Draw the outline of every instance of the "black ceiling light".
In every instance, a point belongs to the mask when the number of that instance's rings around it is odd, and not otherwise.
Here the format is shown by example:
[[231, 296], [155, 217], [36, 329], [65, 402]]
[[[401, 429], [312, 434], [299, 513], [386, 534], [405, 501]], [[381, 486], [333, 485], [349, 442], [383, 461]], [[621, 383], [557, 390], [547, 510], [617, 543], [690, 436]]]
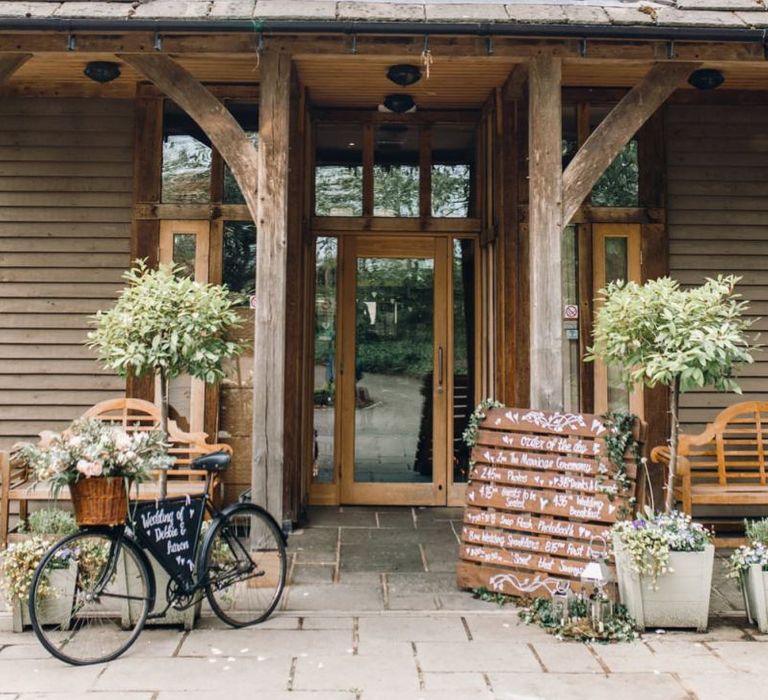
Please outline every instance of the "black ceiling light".
[[414, 84], [421, 79], [421, 71], [418, 66], [407, 64], [399, 64], [388, 67], [387, 75], [388, 79], [399, 86], [406, 87]]
[[83, 72], [89, 78], [99, 83], [105, 83], [113, 81], [121, 75], [120, 67], [118, 63], [105, 61], [92, 61], [87, 64]]
[[692, 86], [700, 90], [712, 90], [722, 85], [725, 79], [721, 71], [714, 69], [700, 69], [693, 72], [688, 79], [688, 83]]
[[383, 106], [389, 111], [395, 113], [400, 114], [415, 110], [416, 105], [412, 96], [405, 94], [391, 94], [386, 96], [383, 102]]

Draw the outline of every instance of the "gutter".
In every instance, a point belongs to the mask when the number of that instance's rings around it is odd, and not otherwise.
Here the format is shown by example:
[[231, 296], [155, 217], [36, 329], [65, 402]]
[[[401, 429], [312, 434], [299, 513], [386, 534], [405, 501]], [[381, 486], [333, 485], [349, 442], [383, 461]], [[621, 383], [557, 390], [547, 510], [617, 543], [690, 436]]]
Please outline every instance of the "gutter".
[[699, 41], [722, 42], [766, 42], [766, 30], [743, 28], [600, 25], [552, 24], [524, 24], [486, 22], [480, 23], [392, 22], [318, 20], [214, 20], [134, 19], [114, 20], [50, 18], [44, 19], [0, 18], [0, 31], [126, 32], [137, 31], [174, 34], [205, 33], [229, 33], [302, 34], [306, 33], [343, 34], [479, 36], [557, 38], [596, 38], [634, 40]]

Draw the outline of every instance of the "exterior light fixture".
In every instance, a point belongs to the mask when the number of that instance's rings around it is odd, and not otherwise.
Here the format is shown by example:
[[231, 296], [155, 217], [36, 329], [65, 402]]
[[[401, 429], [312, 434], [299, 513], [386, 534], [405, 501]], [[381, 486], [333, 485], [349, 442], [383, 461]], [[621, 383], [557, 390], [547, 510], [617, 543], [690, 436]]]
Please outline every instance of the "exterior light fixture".
[[725, 79], [721, 71], [714, 69], [700, 69], [693, 72], [688, 79], [688, 83], [692, 86], [700, 90], [712, 90], [717, 88], [722, 85]]
[[416, 107], [413, 97], [406, 94], [391, 94], [386, 96], [383, 102], [384, 111], [387, 111], [399, 114], [415, 111]]
[[398, 64], [389, 67], [387, 74], [387, 78], [394, 83], [402, 87], [406, 87], [414, 84], [421, 79], [421, 71], [419, 67], [411, 64]]
[[92, 61], [87, 64], [83, 72], [88, 77], [98, 83], [105, 83], [113, 81], [121, 75], [120, 67], [118, 63], [105, 61]]

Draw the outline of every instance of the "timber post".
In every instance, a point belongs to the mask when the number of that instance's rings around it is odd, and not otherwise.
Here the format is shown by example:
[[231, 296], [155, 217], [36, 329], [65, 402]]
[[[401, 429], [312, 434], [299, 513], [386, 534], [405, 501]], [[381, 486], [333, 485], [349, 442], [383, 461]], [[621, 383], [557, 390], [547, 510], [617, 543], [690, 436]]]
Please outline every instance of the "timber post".
[[283, 518], [283, 477], [285, 418], [286, 367], [285, 363], [288, 261], [287, 246], [289, 219], [288, 199], [289, 185], [289, 153], [291, 76], [292, 58], [285, 53], [265, 51], [260, 64], [261, 79], [258, 162], [257, 247], [255, 296], [257, 300], [254, 335], [252, 500], [265, 507], [281, 523]]
[[540, 56], [531, 59], [529, 66], [529, 228], [530, 322], [530, 406], [547, 410], [562, 410], [564, 402], [563, 330], [562, 325], [562, 258], [561, 243], [563, 227], [562, 212], [562, 173], [561, 58]]

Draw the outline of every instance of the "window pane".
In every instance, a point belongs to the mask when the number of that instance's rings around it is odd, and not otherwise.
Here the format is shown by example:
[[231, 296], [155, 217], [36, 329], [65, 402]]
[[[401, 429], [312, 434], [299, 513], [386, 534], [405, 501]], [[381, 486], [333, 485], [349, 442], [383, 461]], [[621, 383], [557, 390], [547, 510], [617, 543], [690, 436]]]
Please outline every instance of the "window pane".
[[472, 187], [475, 168], [476, 144], [476, 129], [474, 125], [435, 125], [432, 130], [432, 144], [431, 203], [432, 215], [436, 217], [470, 217], [472, 197]]
[[246, 295], [253, 294], [255, 287], [256, 247], [256, 227], [252, 222], [240, 221], [225, 221], [223, 231], [223, 246], [222, 281], [232, 291]]
[[337, 244], [336, 238], [325, 237], [316, 239], [315, 323], [314, 368], [314, 422], [313, 479], [314, 483], [330, 483], [334, 481], [334, 438], [336, 381], [335, 368]]
[[195, 275], [196, 249], [196, 234], [176, 233], [173, 236], [173, 262], [182, 268], [181, 274], [190, 278], [194, 279]]
[[374, 148], [374, 216], [409, 217], [419, 216], [419, 140], [417, 127], [399, 123], [384, 123], [376, 126]]
[[[580, 386], [579, 382], [580, 362], [579, 328], [578, 315], [574, 318], [567, 317], [563, 308], [563, 337], [564, 351], [563, 355], [565, 364], [564, 383], [565, 408], [569, 411], [578, 412], [580, 407]], [[564, 231], [562, 252], [563, 296], [564, 307], [568, 306], [578, 308], [578, 232], [577, 226], [566, 226]]]
[[[223, 188], [223, 193], [222, 202], [228, 204], [245, 204], [245, 199], [229, 167], [224, 163]], [[246, 135], [253, 144], [258, 147], [259, 136], [257, 131], [246, 131]]]
[[[593, 206], [608, 207], [639, 207], [639, 172], [637, 156], [637, 140], [632, 140], [606, 170], [596, 184], [592, 191], [591, 202]], [[594, 130], [609, 112], [613, 105], [593, 105], [590, 110], [590, 129]]]
[[[604, 251], [605, 259], [605, 278], [606, 285], [611, 282], [628, 280], [628, 239], [624, 237], [605, 237]], [[607, 370], [608, 409], [629, 411], [629, 393], [627, 387], [621, 380], [619, 367], [608, 365]]]
[[454, 349], [453, 404], [453, 482], [464, 482], [468, 481], [470, 450], [462, 438], [475, 404], [475, 251], [474, 242], [469, 240], [453, 240], [453, 327]]
[[164, 107], [162, 163], [162, 201], [168, 203], [204, 203], [210, 201], [211, 153], [210, 143], [206, 135], [188, 115], [171, 101], [167, 99]]
[[362, 126], [352, 124], [318, 124], [316, 132], [317, 145], [316, 150], [315, 185], [315, 213], [320, 216], [362, 216], [362, 166], [363, 160], [362, 137]]

